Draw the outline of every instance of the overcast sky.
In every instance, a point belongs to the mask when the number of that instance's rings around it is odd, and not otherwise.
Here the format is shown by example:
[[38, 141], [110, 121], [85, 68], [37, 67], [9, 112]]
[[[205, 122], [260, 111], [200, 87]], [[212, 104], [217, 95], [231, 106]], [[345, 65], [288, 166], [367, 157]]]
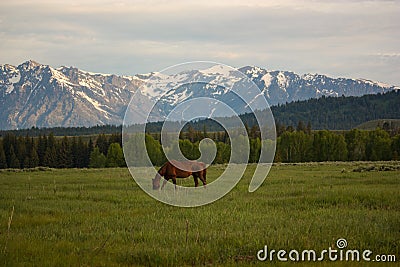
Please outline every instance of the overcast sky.
[[0, 0], [0, 64], [7, 63], [17, 65], [29, 59], [56, 67], [63, 65], [74, 66], [88, 71], [129, 75], [160, 70], [174, 64], [196, 60], [216, 61], [236, 67], [255, 65], [271, 70], [289, 70], [300, 74], [309, 73], [319, 73], [337, 77], [365, 78], [400, 86], [400, 1], [325, 1], [321, 0], [307, 1], [296, 0], [288, 1], [179, 1], [175, 0], [137, 1], [62, 1], [42, 0], [36, 1]]

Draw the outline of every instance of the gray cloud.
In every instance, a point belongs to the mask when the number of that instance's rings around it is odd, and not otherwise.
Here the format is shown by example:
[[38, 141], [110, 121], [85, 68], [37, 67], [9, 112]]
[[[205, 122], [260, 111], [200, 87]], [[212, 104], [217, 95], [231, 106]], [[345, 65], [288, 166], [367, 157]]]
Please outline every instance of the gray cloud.
[[3, 63], [18, 64], [30, 58], [52, 65], [73, 65], [93, 71], [132, 74], [158, 70], [180, 62], [194, 60], [212, 60], [236, 66], [251, 64], [271, 69], [292, 70], [299, 73], [316, 72], [339, 76], [368, 78], [399, 85], [399, 60], [384, 55], [399, 55], [400, 33], [398, 25], [399, 1], [250, 1], [244, 5], [241, 1], [136, 1], [115, 3], [111, 1], [88, 1], [84, 4], [47, 1], [0, 3], [0, 57]]

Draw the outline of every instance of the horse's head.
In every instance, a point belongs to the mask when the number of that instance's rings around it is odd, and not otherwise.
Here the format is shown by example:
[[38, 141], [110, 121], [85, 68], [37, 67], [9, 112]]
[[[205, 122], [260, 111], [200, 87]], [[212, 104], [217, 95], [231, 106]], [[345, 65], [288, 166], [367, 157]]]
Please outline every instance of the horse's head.
[[161, 176], [158, 172], [153, 180], [152, 178], [153, 188], [153, 190], [158, 190], [160, 188], [160, 184]]

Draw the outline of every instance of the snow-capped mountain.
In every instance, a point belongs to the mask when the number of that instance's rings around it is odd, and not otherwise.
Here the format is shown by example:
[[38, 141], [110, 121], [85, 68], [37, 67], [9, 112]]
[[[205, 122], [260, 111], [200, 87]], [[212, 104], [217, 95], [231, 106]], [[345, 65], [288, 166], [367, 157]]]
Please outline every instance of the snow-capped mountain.
[[31, 61], [28, 61], [16, 67], [9, 65], [0, 65], [0, 129], [6, 129], [25, 128], [34, 126], [43, 127], [66, 126], [92, 126], [98, 124], [120, 124], [132, 94], [138, 88], [142, 82], [140, 78], [98, 74], [82, 71], [72, 67], [61, 67], [57, 69]]
[[295, 73], [287, 71], [270, 71], [257, 67], [247, 66], [239, 69], [239, 70], [247, 75], [252, 81], [256, 83], [259, 88], [267, 88], [266, 95], [270, 105], [275, 105], [300, 100], [306, 100], [312, 98], [318, 98], [324, 96], [359, 96], [367, 94], [373, 94], [382, 93], [393, 90], [398, 90], [400, 87], [372, 81], [364, 79], [334, 78], [318, 74], [311, 74], [299, 75]]
[[[237, 76], [234, 71], [228, 80], [220, 77], [218, 67], [205, 70], [194, 70], [169, 76], [161, 73], [139, 74], [132, 76], [121, 76], [109, 74], [100, 74], [83, 71], [73, 67], [61, 67], [56, 69], [30, 60], [18, 66], [0, 65], [0, 129], [11, 129], [32, 127], [81, 126], [89, 126], [105, 124], [121, 124], [127, 106], [133, 94], [137, 92], [139, 97], [135, 97], [134, 112], [140, 113], [144, 106], [152, 105], [160, 95], [160, 87], [168, 85], [173, 89], [165, 93], [155, 108], [154, 120], [162, 118], [177, 104], [187, 99], [203, 96], [218, 99], [240, 111], [247, 112], [245, 103], [236, 97], [228, 89], [243, 81], [243, 77]], [[400, 88], [384, 84], [362, 79], [331, 78], [323, 75], [313, 74], [299, 75], [292, 72], [282, 71], [269, 71], [255, 66], [247, 66], [239, 69], [259, 87], [266, 97], [270, 105], [324, 96], [355, 96], [380, 93]], [[206, 81], [197, 84], [192, 81]], [[177, 83], [185, 85], [175, 87]], [[184, 81], [193, 82], [187, 85]]]

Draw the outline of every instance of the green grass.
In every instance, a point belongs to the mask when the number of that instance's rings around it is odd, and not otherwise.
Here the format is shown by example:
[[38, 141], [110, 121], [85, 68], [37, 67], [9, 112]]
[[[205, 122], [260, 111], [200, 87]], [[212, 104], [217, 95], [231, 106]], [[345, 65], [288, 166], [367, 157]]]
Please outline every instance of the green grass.
[[[275, 165], [262, 186], [254, 193], [248, 193], [247, 189], [254, 166], [250, 165], [243, 179], [230, 193], [217, 202], [198, 208], [179, 208], [166, 205], [151, 198], [134, 183], [127, 169], [81, 169], [34, 171], [0, 171], [0, 265], [11, 266], [139, 266], [244, 265], [257, 264], [265, 266], [270, 262], [259, 262], [255, 254], [266, 245], [271, 249], [299, 250], [312, 249], [318, 251], [334, 246], [337, 238], [347, 238], [348, 249], [370, 249], [376, 254], [395, 254], [398, 262], [400, 257], [400, 171], [376, 172], [351, 172], [359, 166], [373, 163], [339, 163], [315, 164]], [[207, 173], [211, 181], [223, 170], [223, 166], [212, 166]], [[335, 266], [366, 266], [366, 262], [335, 262]], [[8, 231], [8, 225], [13, 206], [15, 211]], [[329, 265], [333, 263], [325, 261], [314, 266]], [[278, 266], [289, 264], [275, 261]], [[310, 262], [304, 262], [300, 265], [308, 266]], [[183, 183], [193, 183], [191, 179]]]

